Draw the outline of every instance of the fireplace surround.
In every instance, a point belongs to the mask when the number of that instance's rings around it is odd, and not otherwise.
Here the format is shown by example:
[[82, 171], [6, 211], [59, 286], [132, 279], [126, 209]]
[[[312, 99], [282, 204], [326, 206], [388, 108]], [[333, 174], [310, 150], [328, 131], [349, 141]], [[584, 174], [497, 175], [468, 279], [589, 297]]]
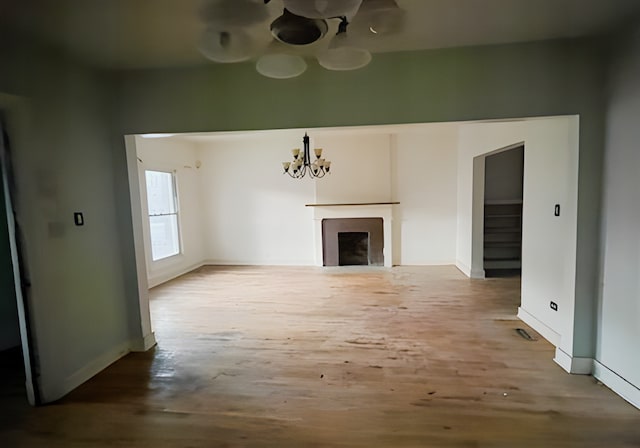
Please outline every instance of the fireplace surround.
[[[315, 265], [324, 267], [325, 263], [324, 255], [325, 251], [323, 240], [323, 220], [364, 218], [382, 220], [381, 249], [380, 247], [381, 259], [377, 257], [375, 263], [369, 264], [390, 267], [393, 265], [393, 244], [392, 231], [393, 207], [398, 202], [381, 202], [377, 203], [328, 204], [306, 204], [313, 209], [315, 252]], [[363, 232], [367, 232], [369, 230], [356, 230], [344, 230], [342, 231]], [[333, 265], [337, 266], [338, 262]]]
[[[323, 266], [366, 265], [380, 266], [384, 265], [383, 218], [324, 218], [322, 222]], [[366, 247], [361, 247], [366, 240]], [[364, 254], [361, 253], [364, 248]]]

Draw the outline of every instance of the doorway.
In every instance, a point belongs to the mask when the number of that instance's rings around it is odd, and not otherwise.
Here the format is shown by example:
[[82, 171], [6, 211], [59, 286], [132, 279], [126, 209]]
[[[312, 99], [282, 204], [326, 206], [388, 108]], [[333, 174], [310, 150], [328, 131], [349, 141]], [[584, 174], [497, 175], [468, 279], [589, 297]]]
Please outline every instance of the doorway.
[[485, 277], [519, 276], [521, 272], [523, 188], [524, 162], [524, 144], [510, 149], [491, 154], [485, 158], [484, 195], [483, 267], [485, 272]]
[[30, 335], [29, 310], [27, 304], [28, 284], [22, 261], [21, 242], [21, 231], [16, 219], [14, 205], [14, 189], [10, 142], [4, 115], [0, 113], [0, 373], [3, 379], [3, 397], [15, 403], [26, 395], [29, 403], [35, 405], [40, 403], [39, 392], [33, 371], [35, 364], [34, 352]]
[[0, 183], [0, 209], [0, 255], [0, 376], [3, 380], [0, 392], [1, 396], [14, 398], [19, 395], [23, 398], [26, 394], [25, 385], [25, 374], [22, 356], [19, 320], [17, 305], [9, 239], [9, 233], [6, 216], [6, 208], [4, 198], [4, 189], [2, 183]]

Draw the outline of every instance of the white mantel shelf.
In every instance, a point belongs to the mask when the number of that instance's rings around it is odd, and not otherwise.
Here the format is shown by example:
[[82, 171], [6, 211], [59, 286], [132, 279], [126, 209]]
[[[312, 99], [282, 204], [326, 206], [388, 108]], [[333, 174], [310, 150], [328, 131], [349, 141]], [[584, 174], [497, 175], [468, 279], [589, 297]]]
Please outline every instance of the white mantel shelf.
[[397, 205], [401, 202], [369, 202], [367, 203], [337, 203], [315, 204], [305, 204], [306, 207], [325, 207], [346, 206], [358, 206], [381, 205]]

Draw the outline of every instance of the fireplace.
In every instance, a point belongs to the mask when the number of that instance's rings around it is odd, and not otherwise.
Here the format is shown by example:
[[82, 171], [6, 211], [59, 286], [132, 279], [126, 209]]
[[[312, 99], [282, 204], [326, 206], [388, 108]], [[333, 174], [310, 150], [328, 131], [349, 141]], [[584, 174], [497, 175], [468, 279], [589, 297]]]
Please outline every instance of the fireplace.
[[322, 220], [323, 266], [373, 265], [378, 266], [384, 265], [384, 235], [382, 218], [336, 218]]
[[[340, 266], [338, 233], [342, 232], [363, 233], [368, 233], [368, 265], [392, 267], [393, 263], [393, 232], [392, 228], [393, 208], [398, 202], [374, 202], [370, 203], [326, 203], [306, 204], [313, 209], [315, 253], [315, 262], [317, 266]], [[325, 237], [326, 226], [331, 226], [341, 222], [350, 222], [358, 225], [348, 226], [341, 226], [334, 230], [327, 240]], [[363, 227], [361, 219], [370, 220], [376, 223], [373, 228]]]

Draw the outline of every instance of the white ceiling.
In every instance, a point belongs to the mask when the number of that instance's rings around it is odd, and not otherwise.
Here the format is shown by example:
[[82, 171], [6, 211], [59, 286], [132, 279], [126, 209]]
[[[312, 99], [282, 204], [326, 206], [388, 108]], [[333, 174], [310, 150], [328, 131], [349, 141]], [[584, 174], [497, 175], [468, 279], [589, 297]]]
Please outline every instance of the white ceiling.
[[[198, 15], [202, 0], [0, 0], [0, 27], [13, 29], [47, 42], [92, 65], [111, 68], [142, 68], [214, 64], [202, 56], [196, 48], [200, 35], [205, 27]], [[366, 45], [372, 53], [531, 41], [598, 34], [612, 29], [624, 22], [629, 16], [640, 13], [640, 0], [397, 0], [398, 5], [407, 12], [406, 25], [401, 33], [391, 36], [368, 36]], [[329, 41], [330, 32], [321, 42], [297, 51], [310, 56]], [[273, 0], [268, 6], [271, 18], [277, 17], [282, 11], [282, 0]], [[257, 35], [266, 42], [271, 40], [268, 28], [269, 20], [257, 31]], [[332, 24], [332, 32], [338, 24]]]

